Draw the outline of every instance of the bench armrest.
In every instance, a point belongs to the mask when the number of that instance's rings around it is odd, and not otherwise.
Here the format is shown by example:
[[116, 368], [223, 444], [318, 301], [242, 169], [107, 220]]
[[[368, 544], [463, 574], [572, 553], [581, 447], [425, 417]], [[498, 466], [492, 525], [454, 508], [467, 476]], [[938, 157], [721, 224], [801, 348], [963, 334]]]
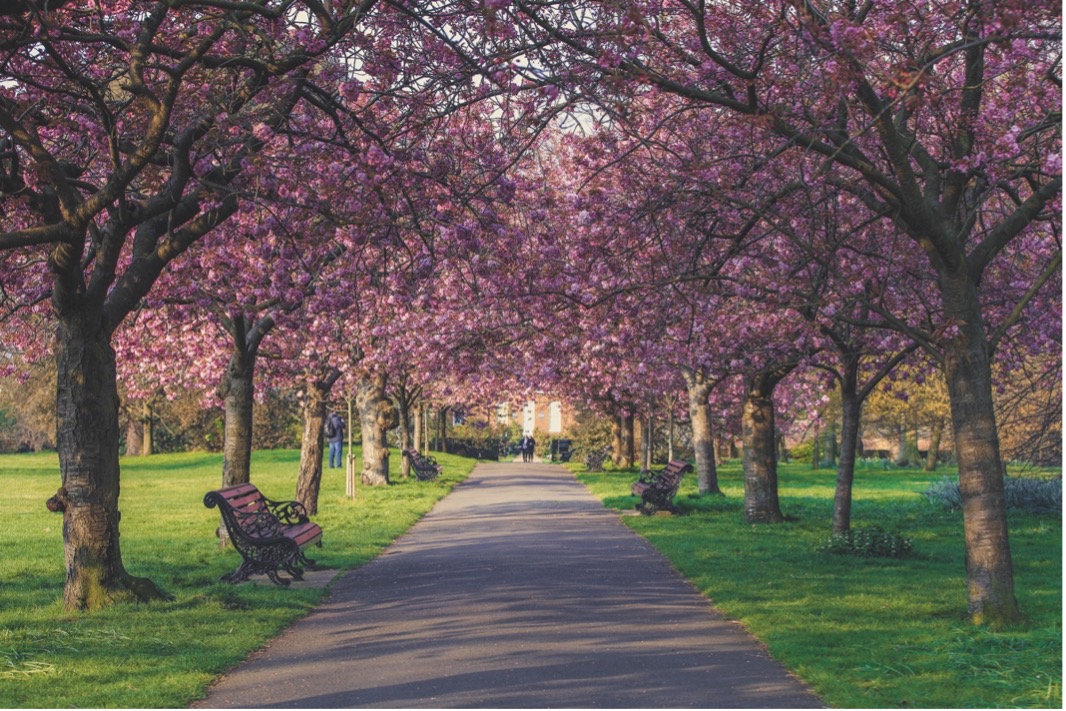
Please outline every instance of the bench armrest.
[[282, 523], [286, 525], [305, 523], [309, 521], [306, 509], [299, 501], [275, 501], [264, 498], [264, 501], [272, 513]]

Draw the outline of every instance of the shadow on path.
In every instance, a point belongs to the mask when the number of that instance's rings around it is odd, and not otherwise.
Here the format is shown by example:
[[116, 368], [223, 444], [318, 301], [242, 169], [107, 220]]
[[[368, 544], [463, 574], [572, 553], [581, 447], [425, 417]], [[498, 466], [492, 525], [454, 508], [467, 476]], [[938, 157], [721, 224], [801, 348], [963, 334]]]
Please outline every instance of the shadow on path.
[[758, 708], [818, 708], [824, 703], [771, 659], [741, 627], [724, 619], [648, 543], [630, 531], [562, 467], [540, 464], [479, 464], [470, 477], [377, 559], [335, 581], [330, 599], [212, 687], [200, 707], [314, 708], [363, 707], [440, 708]]

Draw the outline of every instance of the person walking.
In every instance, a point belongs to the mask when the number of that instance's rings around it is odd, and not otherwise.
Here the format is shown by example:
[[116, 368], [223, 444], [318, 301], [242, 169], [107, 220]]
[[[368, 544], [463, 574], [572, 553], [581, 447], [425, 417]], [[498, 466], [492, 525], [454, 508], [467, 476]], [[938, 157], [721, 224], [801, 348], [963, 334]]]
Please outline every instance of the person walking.
[[523, 462], [532, 462], [535, 449], [535, 441], [532, 434], [527, 434], [523, 437], [522, 446]]
[[343, 444], [345, 428], [345, 422], [341, 416], [336, 412], [332, 412], [326, 420], [324, 427], [324, 432], [329, 445], [329, 468], [338, 468], [342, 467], [343, 457]]

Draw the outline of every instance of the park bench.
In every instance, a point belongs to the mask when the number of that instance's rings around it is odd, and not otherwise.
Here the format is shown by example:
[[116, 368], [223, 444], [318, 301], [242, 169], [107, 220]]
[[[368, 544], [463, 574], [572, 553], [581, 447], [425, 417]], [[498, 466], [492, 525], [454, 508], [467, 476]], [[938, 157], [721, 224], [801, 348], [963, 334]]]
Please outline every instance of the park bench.
[[641, 502], [635, 506], [642, 515], [651, 515], [660, 510], [666, 510], [677, 515], [681, 515], [681, 511], [673, 505], [673, 500], [678, 490], [684, 474], [692, 470], [692, 465], [684, 461], [674, 460], [668, 463], [664, 469], [657, 471], [642, 471], [639, 480], [632, 485], [631, 490], [633, 495], [641, 497]]
[[441, 473], [442, 469], [433, 457], [421, 455], [417, 450], [408, 449], [403, 451], [402, 455], [409, 459], [412, 469], [415, 471], [416, 479], [420, 481], [432, 481]]
[[608, 455], [608, 449], [601, 448], [589, 451], [585, 457], [585, 462], [586, 470], [590, 472], [602, 472], [604, 464]]
[[252, 574], [265, 574], [277, 585], [288, 585], [291, 581], [279, 576], [279, 569], [286, 571], [295, 580], [303, 580], [303, 567], [314, 568], [315, 562], [305, 556], [304, 551], [312, 545], [321, 546], [322, 528], [309, 520], [303, 505], [295, 501], [275, 501], [265, 498], [253, 483], [245, 483], [206, 493], [203, 504], [209, 508], [218, 507], [230, 539], [244, 561], [233, 573], [221, 576], [221, 580], [235, 584], [245, 581]]

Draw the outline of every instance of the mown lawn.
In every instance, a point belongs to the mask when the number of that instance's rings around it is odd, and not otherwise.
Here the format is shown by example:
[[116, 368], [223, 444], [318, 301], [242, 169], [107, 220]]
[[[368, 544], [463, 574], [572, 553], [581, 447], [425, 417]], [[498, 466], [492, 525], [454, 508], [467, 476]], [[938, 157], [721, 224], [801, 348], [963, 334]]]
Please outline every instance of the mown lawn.
[[[176, 598], [171, 602], [121, 606], [100, 612], [66, 613], [61, 604], [64, 573], [61, 515], [49, 513], [43, 503], [60, 485], [56, 454], [0, 455], [0, 484], [6, 492], [5, 521], [0, 531], [0, 708], [35, 707], [159, 708], [185, 706], [202, 694], [203, 688], [321, 600], [325, 590], [283, 589], [267, 584], [233, 586], [218, 582], [219, 576], [236, 568], [240, 557], [232, 550], [220, 551], [214, 534], [219, 522], [218, 510], [204, 508], [203, 495], [220, 484], [221, 454], [191, 453], [122, 460], [122, 556], [130, 574], [151, 578]], [[390, 487], [358, 487], [356, 499], [346, 499], [343, 470], [325, 470], [316, 522], [324, 528], [324, 547], [309, 552], [325, 568], [347, 569], [369, 561], [424, 514], [474, 468], [474, 460], [439, 454], [445, 473], [437, 482], [418, 482], [399, 478], [400, 455], [393, 451]], [[253, 454], [252, 480], [272, 499], [294, 499], [298, 451], [266, 451]]]
[[[1028, 623], [1016, 629], [995, 633], [968, 625], [965, 618], [966, 595], [961, 513], [941, 510], [919, 494], [946, 471], [931, 475], [917, 471], [859, 471], [856, 483], [853, 526], [879, 525], [914, 539], [914, 553], [904, 560], [858, 558], [814, 552], [829, 537], [835, 472], [788, 464], [779, 470], [782, 511], [797, 520], [777, 525], [750, 525], [742, 517], [743, 480], [739, 464], [724, 466], [719, 474], [726, 497], [698, 497], [693, 476], [687, 476], [677, 499], [686, 516], [624, 517], [625, 522], [659, 548], [718, 608], [739, 621], [768, 647], [771, 654], [803, 678], [833, 707], [945, 708], [1062, 707], [1062, 517], [1009, 515], [1017, 599]], [[628, 495], [635, 471], [621, 471], [599, 474], [581, 473], [578, 477], [610, 507], [630, 510], [639, 499]]]

